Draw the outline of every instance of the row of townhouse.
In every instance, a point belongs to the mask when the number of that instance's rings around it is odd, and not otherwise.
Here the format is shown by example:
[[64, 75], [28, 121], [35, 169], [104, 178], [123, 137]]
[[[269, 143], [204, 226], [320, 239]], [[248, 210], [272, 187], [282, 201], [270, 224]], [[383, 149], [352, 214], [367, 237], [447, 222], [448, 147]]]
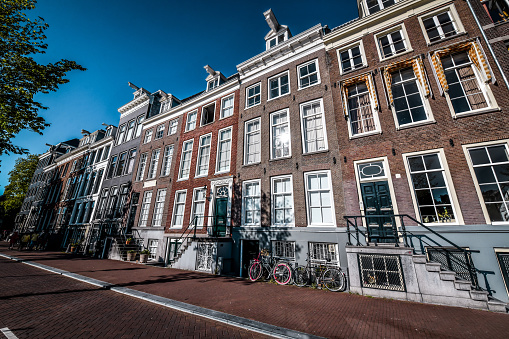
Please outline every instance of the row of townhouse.
[[[293, 37], [288, 27], [279, 23], [271, 9], [263, 13], [271, 31], [265, 36], [266, 50], [237, 66], [238, 73], [228, 77], [206, 65], [206, 90], [181, 100], [160, 90], [153, 93], [133, 85], [134, 99], [120, 108], [120, 127], [107, 126], [107, 137], [82, 144], [43, 167], [55, 171], [54, 190], [62, 193], [48, 199], [48, 209], [55, 211], [43, 225], [65, 225], [64, 246], [81, 239], [85, 250], [99, 251], [103, 257], [122, 258], [126, 251], [125, 239], [134, 237], [137, 246], [149, 249], [152, 261], [179, 268], [246, 276], [251, 259], [266, 247], [274, 255], [304, 265], [308, 259], [350, 268], [349, 276], [361, 275], [357, 282], [366, 288], [368, 281], [394, 276], [403, 282], [403, 273], [388, 264], [394, 257], [377, 254], [385, 268], [374, 268], [355, 256], [359, 273], [352, 272], [352, 242], [362, 248], [374, 243], [407, 244], [407, 236], [425, 243], [427, 260], [439, 261], [444, 269], [451, 269], [502, 300], [508, 300], [509, 240], [509, 166], [507, 55], [505, 30], [507, 15], [505, 1], [396, 0], [357, 0], [360, 17], [333, 29], [319, 24]], [[488, 272], [489, 287], [476, 282], [485, 276], [477, 270], [474, 277], [463, 266], [474, 265]], [[60, 169], [74, 160], [83, 160], [67, 174]], [[370, 287], [391, 290], [398, 283], [388, 283]], [[112, 148], [102, 156], [97, 162], [99, 149], [107, 145]], [[68, 186], [81, 183], [72, 194]]]

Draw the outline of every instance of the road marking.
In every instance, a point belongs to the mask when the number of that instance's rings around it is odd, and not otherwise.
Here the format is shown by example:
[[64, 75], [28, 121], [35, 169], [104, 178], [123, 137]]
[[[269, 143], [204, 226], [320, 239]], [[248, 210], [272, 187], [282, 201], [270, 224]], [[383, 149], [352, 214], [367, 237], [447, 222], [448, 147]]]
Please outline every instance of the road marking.
[[11, 339], [18, 339], [18, 337], [17, 336], [13, 334], [11, 330], [8, 330], [10, 329], [6, 327], [1, 329], [0, 330], [6, 337], [6, 338]]

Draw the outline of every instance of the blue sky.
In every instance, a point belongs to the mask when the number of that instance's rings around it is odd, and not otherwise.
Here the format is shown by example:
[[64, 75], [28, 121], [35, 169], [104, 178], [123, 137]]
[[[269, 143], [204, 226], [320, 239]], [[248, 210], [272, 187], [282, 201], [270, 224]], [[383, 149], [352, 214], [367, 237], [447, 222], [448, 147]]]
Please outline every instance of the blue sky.
[[[50, 109], [40, 112], [51, 125], [44, 132], [43, 136], [27, 131], [20, 133], [14, 142], [34, 153], [44, 153], [47, 149], [46, 143], [53, 144], [79, 136], [82, 128], [91, 131], [101, 128], [101, 123], [118, 124], [119, 117], [118, 108], [132, 99], [132, 89], [127, 86], [128, 81], [152, 92], [160, 89], [179, 98], [184, 98], [205, 89], [206, 72], [202, 67], [207, 64], [228, 77], [236, 72], [236, 65], [264, 51], [265, 47], [264, 36], [270, 30], [263, 17], [264, 10], [272, 8], [280, 24], [287, 25], [295, 35], [319, 23], [333, 28], [358, 16], [355, 0], [325, 1], [159, 1], [144, 2], [129, 0], [71, 0], [39, 0], [36, 9], [28, 12], [29, 17], [42, 16], [50, 26], [46, 33], [49, 47], [46, 54], [37, 59], [42, 63], [56, 62], [61, 59], [75, 60], [89, 70], [84, 72], [74, 71], [68, 74], [70, 82], [64, 85], [55, 93], [38, 95], [37, 99]], [[1, 160], [0, 193], [8, 182], [8, 174], [19, 155], [2, 155]]]

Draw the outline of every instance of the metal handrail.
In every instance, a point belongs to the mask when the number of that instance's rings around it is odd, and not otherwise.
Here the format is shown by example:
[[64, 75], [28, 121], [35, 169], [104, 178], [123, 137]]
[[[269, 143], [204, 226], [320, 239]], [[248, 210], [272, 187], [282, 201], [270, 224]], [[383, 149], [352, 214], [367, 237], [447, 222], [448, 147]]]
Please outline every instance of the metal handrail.
[[[357, 218], [391, 218], [392, 236], [385, 239], [394, 240], [395, 246], [398, 247], [400, 242], [403, 242], [405, 246], [413, 249], [414, 254], [417, 254], [416, 246], [414, 246], [413, 239], [418, 239], [420, 247], [421, 254], [426, 255], [425, 246], [443, 253], [449, 254], [449, 259], [462, 268], [467, 270], [470, 276], [470, 280], [473, 287], [478, 290], [483, 290], [478, 281], [477, 277], [477, 273], [483, 276], [485, 284], [485, 289], [490, 296], [497, 291], [492, 290], [487, 279], [487, 274], [496, 274], [492, 271], [479, 270], [475, 266], [470, 255], [472, 253], [479, 253], [479, 251], [462, 248], [423, 223], [408, 215], [404, 214], [395, 214], [393, 215], [375, 215], [353, 216], [343, 216], [347, 222], [348, 244], [351, 245], [351, 236], [355, 237], [357, 241], [357, 246], [361, 246], [359, 233], [363, 235], [366, 239], [371, 240], [371, 236], [369, 233], [369, 228], [366, 227], [366, 233], [361, 231], [357, 222]], [[446, 242], [448, 246], [458, 251], [462, 252], [465, 258], [465, 264], [452, 255], [453, 252], [446, 248], [435, 240], [424, 234], [417, 234], [407, 230], [404, 221], [404, 217], [409, 219], [432, 234]], [[356, 236], [351, 235], [350, 226], [353, 226]], [[395, 218], [399, 218], [400, 229], [398, 229]], [[353, 224], [350, 219], [354, 220]]]
[[[220, 218], [225, 219], [225, 229], [226, 233], [230, 238], [232, 234], [231, 229], [232, 225], [231, 224], [231, 217], [204, 216], [194, 216], [186, 227], [183, 231], [181, 235], [176, 241], [175, 249], [174, 251], [175, 255], [177, 254], [184, 243], [184, 241], [191, 237], [191, 233], [194, 240], [198, 237], [196, 235], [197, 229], [203, 230], [203, 229], [207, 230], [210, 228], [216, 228], [212, 235], [217, 234], [217, 223], [214, 223], [214, 225], [207, 226], [203, 225], [198, 225], [198, 220], [203, 220], [204, 225], [206, 219], [208, 222], [208, 218], [216, 218], [212, 220], [216, 220]], [[228, 220], [230, 220], [229, 226], [228, 224]], [[206, 233], [209, 234], [209, 232]]]

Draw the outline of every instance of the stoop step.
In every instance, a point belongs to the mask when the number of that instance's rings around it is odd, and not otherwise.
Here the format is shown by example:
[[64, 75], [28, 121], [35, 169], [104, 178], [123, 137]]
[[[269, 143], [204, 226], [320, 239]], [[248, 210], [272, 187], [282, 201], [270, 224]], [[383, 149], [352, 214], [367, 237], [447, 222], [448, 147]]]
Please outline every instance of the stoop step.
[[455, 285], [456, 289], [461, 290], [471, 290], [471, 283], [468, 281], [461, 280], [457, 280], [456, 282], [455, 280]]
[[414, 263], [424, 263], [424, 265], [427, 261], [426, 255], [413, 255], [412, 259]]
[[426, 270], [430, 272], [440, 272], [441, 270], [441, 264], [439, 263], [430, 262], [426, 263]]
[[484, 291], [471, 290], [470, 293], [472, 301], [473, 300], [484, 301], [488, 301], [488, 292]]
[[493, 312], [508, 313], [509, 313], [509, 304], [507, 304], [497, 299], [493, 298], [491, 300], [491, 297], [489, 301], [488, 299], [488, 310]]
[[456, 279], [456, 273], [451, 271], [441, 271], [439, 274], [441, 280], [448, 281], [455, 281]]

